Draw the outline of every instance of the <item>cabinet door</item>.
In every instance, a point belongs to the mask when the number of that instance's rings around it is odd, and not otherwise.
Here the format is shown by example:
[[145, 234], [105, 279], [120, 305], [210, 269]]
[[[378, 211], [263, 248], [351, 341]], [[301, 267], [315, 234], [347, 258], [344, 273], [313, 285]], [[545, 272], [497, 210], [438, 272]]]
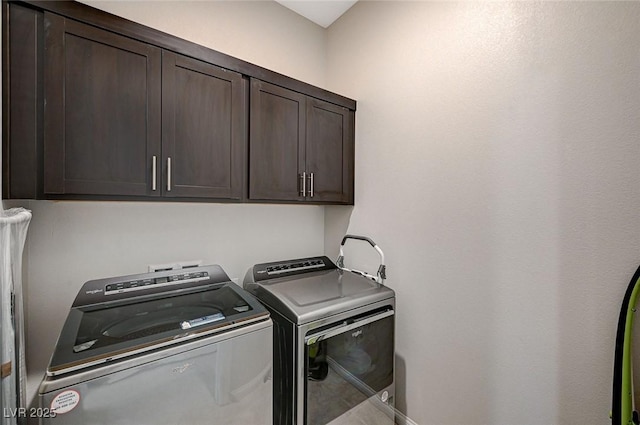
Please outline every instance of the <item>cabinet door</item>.
[[292, 91], [257, 80], [252, 80], [251, 86], [250, 113], [250, 180], [249, 195], [250, 199], [261, 200], [303, 201], [301, 177], [304, 170], [305, 147], [304, 142], [306, 116], [305, 112], [306, 96]]
[[164, 51], [163, 56], [163, 101], [162, 105], [163, 121], [162, 135], [163, 143], [163, 195], [173, 197], [194, 197], [232, 199], [241, 200], [245, 159], [244, 154], [246, 141], [244, 126], [245, 99], [244, 83], [241, 75], [200, 61]]
[[4, 14], [5, 35], [6, 40], [3, 76], [4, 80], [3, 128], [4, 132], [3, 147], [3, 195], [5, 199], [22, 199], [35, 198], [41, 190], [39, 179], [39, 164], [37, 159], [42, 140], [42, 55], [43, 13], [20, 5], [3, 2]]
[[306, 139], [306, 169], [309, 181], [309, 189], [308, 200], [314, 202], [342, 203], [353, 204], [353, 182], [354, 174], [353, 170], [354, 150], [354, 112], [336, 105], [315, 99], [309, 98], [307, 102]]
[[45, 35], [44, 190], [45, 194], [112, 195], [146, 196], [159, 194], [160, 190], [154, 190], [153, 157], [159, 158], [160, 152], [161, 52], [158, 48], [84, 24], [46, 13], [45, 18]]

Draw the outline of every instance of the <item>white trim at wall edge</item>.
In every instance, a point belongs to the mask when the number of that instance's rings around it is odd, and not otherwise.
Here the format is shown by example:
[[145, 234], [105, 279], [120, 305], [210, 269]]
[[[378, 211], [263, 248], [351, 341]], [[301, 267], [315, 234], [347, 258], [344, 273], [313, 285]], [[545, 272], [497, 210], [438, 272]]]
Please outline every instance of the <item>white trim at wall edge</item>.
[[418, 425], [417, 423], [407, 416], [405, 415], [401, 412], [397, 410], [395, 412], [395, 423], [398, 425]]

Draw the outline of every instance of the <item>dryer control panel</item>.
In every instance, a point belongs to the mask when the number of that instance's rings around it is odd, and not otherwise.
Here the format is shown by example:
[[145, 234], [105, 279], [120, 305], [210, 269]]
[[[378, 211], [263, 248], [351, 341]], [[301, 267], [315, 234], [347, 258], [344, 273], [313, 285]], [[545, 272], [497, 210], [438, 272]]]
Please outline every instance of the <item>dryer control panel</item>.
[[281, 277], [316, 271], [332, 270], [337, 268], [331, 260], [325, 256], [314, 257], [298, 259], [269, 263], [258, 264], [253, 267], [253, 272], [254, 282]]

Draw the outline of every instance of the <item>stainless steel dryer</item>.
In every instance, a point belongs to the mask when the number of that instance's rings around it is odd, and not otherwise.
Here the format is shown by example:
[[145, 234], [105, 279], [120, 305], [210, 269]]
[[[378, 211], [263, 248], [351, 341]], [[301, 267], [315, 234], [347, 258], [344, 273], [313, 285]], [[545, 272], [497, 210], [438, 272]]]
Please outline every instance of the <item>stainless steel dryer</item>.
[[267, 310], [249, 294], [231, 281], [221, 267], [214, 265], [203, 267], [101, 279], [85, 283], [75, 300], [63, 328], [44, 379], [39, 388], [41, 423], [58, 425], [117, 424], [130, 425], [187, 424], [191, 425], [223, 423], [228, 425], [271, 424], [272, 394], [272, 324]]
[[[244, 287], [258, 298], [270, 311], [274, 324], [274, 425], [332, 425], [343, 424], [390, 425], [394, 423], [394, 330], [395, 292], [382, 284], [385, 272], [384, 259], [381, 250], [381, 265], [376, 276], [343, 268], [342, 249], [337, 266], [325, 256], [272, 262], [253, 266], [245, 276]], [[369, 238], [347, 235], [341, 245], [349, 238], [363, 239], [379, 250]]]

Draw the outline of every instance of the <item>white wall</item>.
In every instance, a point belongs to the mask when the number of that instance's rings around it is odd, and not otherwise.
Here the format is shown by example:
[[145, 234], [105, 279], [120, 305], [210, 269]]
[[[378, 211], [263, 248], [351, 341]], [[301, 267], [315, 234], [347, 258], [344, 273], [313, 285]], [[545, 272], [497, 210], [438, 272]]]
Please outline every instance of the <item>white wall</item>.
[[176, 0], [144, 0], [140, 1], [124, 0], [101, 1], [97, 0], [83, 0], [82, 2], [111, 13], [157, 29], [269, 69], [320, 87], [325, 86], [326, 54], [326, 35], [323, 28], [285, 8], [274, 1], [254, 0], [239, 1], [229, 0], [198, 0], [194, 1]]
[[[317, 255], [324, 251], [324, 207], [311, 206], [207, 204], [195, 203], [84, 202], [5, 201], [3, 207], [23, 206], [32, 210], [33, 215], [25, 251], [25, 275], [27, 343], [27, 359], [30, 377], [28, 393], [34, 392], [52, 353], [56, 340], [73, 299], [84, 282], [94, 278], [144, 272], [148, 264], [197, 259], [222, 265], [232, 278], [242, 278], [252, 264], [277, 259]], [[90, 2], [93, 6], [212, 48], [315, 85], [325, 85], [325, 33], [323, 29], [274, 2], [188, 2], [177, 1], [143, 2], [115, 1], [111, 2]]]
[[406, 2], [360, 1], [328, 30], [328, 87], [358, 100], [356, 124], [356, 193], [354, 209], [327, 207], [325, 248], [333, 255], [343, 231], [370, 234], [387, 253], [389, 285], [397, 291], [398, 407], [420, 425], [461, 424], [600, 424], [609, 422], [615, 327], [624, 290], [639, 261], [640, 136], [640, 2]]

